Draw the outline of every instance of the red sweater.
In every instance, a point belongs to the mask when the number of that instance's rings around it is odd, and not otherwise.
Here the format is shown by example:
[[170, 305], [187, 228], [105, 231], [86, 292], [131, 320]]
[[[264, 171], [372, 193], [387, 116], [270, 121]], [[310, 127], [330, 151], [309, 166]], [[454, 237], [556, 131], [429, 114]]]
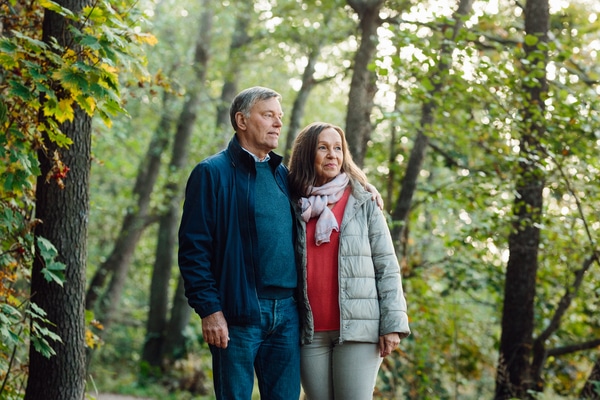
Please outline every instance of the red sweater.
[[[322, 331], [339, 330], [340, 325], [338, 270], [339, 231], [332, 231], [329, 243], [324, 243], [319, 246], [315, 245], [315, 231], [317, 218], [311, 218], [306, 225], [307, 243], [307, 289], [310, 306], [313, 314], [315, 331]], [[332, 211], [335, 216], [340, 227], [350, 192], [349, 186], [340, 200], [333, 206]]]

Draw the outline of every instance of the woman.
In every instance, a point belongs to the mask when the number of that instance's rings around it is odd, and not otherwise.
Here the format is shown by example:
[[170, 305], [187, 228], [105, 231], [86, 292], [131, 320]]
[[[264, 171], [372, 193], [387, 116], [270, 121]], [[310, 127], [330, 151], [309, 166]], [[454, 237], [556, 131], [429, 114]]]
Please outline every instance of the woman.
[[303, 129], [296, 138], [290, 162], [289, 180], [292, 197], [298, 200], [298, 230], [297, 247], [299, 258], [301, 290], [300, 309], [302, 321], [301, 379], [308, 400], [359, 400], [372, 399], [377, 373], [383, 357], [389, 355], [410, 332], [399, 267], [385, 218], [366, 190], [367, 178], [351, 159], [343, 130], [331, 124], [316, 122]]

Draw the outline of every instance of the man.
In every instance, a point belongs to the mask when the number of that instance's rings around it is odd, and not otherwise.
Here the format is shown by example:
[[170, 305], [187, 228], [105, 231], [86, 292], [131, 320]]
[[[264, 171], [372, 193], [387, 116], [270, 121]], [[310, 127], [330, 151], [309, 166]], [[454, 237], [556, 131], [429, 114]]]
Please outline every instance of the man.
[[282, 126], [281, 96], [273, 90], [262, 87], [253, 87], [239, 93], [230, 106], [230, 117], [235, 134], [226, 149], [200, 162], [191, 173], [187, 184], [179, 235], [179, 265], [189, 303], [202, 319], [203, 338], [209, 345], [212, 356], [214, 389], [217, 399], [251, 399], [256, 372], [261, 399], [298, 400], [300, 393], [299, 319], [294, 294], [298, 283], [293, 244], [293, 216], [288, 194], [287, 171], [280, 156], [272, 152], [277, 146]]

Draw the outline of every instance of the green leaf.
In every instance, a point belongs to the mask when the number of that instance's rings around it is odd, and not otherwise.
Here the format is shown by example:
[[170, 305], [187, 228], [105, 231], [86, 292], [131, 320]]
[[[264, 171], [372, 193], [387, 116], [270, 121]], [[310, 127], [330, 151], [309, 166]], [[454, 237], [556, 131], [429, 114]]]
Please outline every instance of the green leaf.
[[9, 84], [11, 88], [8, 95], [12, 95], [21, 98], [24, 102], [28, 102], [33, 101], [36, 97], [33, 92], [33, 91], [28, 88], [19, 82], [14, 80], [9, 80]]
[[43, 309], [37, 305], [38, 304], [32, 302], [31, 304], [30, 302], [30, 307], [28, 310], [28, 314], [33, 318], [42, 318], [46, 316], [47, 314], [44, 309]]
[[56, 13], [73, 20], [77, 20], [77, 17], [69, 10], [50, 0], [40, 0], [39, 3], [41, 6], [49, 10], [56, 12]]
[[18, 48], [17, 44], [6, 38], [2, 38], [1, 40], [0, 38], [0, 52], [4, 53], [13, 54]]
[[42, 237], [37, 237], [37, 244], [41, 254], [40, 255], [45, 259], [43, 260], [52, 259], [58, 255], [58, 252], [52, 243], [48, 240]]
[[24, 41], [24, 47], [37, 53], [39, 53], [47, 49], [48, 45], [44, 42], [23, 34], [19, 32], [13, 30], [12, 33], [19, 39]]
[[29, 61], [24, 61], [23, 64], [30, 76], [36, 80], [41, 81], [45, 80], [49, 78], [49, 76], [42, 72], [42, 70], [40, 64]]
[[73, 144], [72, 139], [65, 135], [60, 129], [58, 125], [55, 120], [51, 119], [47, 119], [46, 122], [47, 125], [43, 125], [39, 127], [40, 131], [45, 132], [48, 136], [50, 140], [58, 145], [58, 146], [66, 148]]
[[65, 281], [65, 277], [64, 270], [66, 269], [66, 265], [59, 262], [53, 261], [46, 264], [46, 268], [43, 268], [41, 272], [46, 280], [46, 281], [50, 282], [54, 282], [62, 286]]
[[4, 69], [9, 70], [14, 69], [12, 68], [17, 68], [19, 64], [14, 56], [10, 54], [4, 53], [0, 51], [0, 66], [4, 67]]
[[35, 350], [42, 355], [47, 358], [49, 358], [54, 355], [56, 355], [56, 353], [52, 347], [50, 345], [47, 340], [44, 339], [40, 337], [31, 335], [31, 342], [34, 346]]
[[54, 282], [62, 286], [65, 280], [63, 271], [66, 269], [66, 265], [63, 263], [55, 260], [58, 254], [58, 252], [51, 242], [42, 237], [38, 237], [37, 240], [38, 249], [40, 250], [40, 256], [43, 258], [45, 266], [41, 271], [45, 279], [49, 282]]
[[537, 44], [539, 40], [537, 36], [533, 35], [526, 35], [524, 39], [525, 44], [528, 46], [533, 46]]
[[112, 100], [108, 100], [107, 102], [102, 105], [102, 109], [106, 112], [112, 115], [117, 115], [121, 113], [126, 113], [126, 111], [122, 108], [118, 102]]
[[434, 90], [434, 86], [431, 81], [428, 77], [426, 77], [421, 80], [421, 83], [423, 86], [427, 91], [431, 91]]
[[72, 67], [64, 68], [57, 71], [53, 74], [53, 77], [61, 82], [62, 86], [71, 91], [76, 92], [88, 91], [88, 79], [85, 74], [81, 71], [77, 69]]
[[8, 172], [3, 172], [0, 176], [2, 178], [3, 182], [3, 188], [6, 192], [10, 192], [14, 189], [13, 182], [14, 174], [6, 173]]
[[102, 46], [97, 38], [91, 35], [83, 35], [79, 42], [81, 45], [89, 48], [95, 51], [99, 50]]

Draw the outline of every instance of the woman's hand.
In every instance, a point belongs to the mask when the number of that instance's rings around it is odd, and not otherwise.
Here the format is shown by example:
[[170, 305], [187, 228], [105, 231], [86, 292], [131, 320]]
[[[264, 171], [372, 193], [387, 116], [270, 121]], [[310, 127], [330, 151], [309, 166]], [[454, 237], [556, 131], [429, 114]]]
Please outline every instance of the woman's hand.
[[393, 352], [400, 343], [400, 337], [399, 333], [395, 332], [394, 333], [390, 333], [379, 337], [379, 348], [381, 357], [385, 357]]

